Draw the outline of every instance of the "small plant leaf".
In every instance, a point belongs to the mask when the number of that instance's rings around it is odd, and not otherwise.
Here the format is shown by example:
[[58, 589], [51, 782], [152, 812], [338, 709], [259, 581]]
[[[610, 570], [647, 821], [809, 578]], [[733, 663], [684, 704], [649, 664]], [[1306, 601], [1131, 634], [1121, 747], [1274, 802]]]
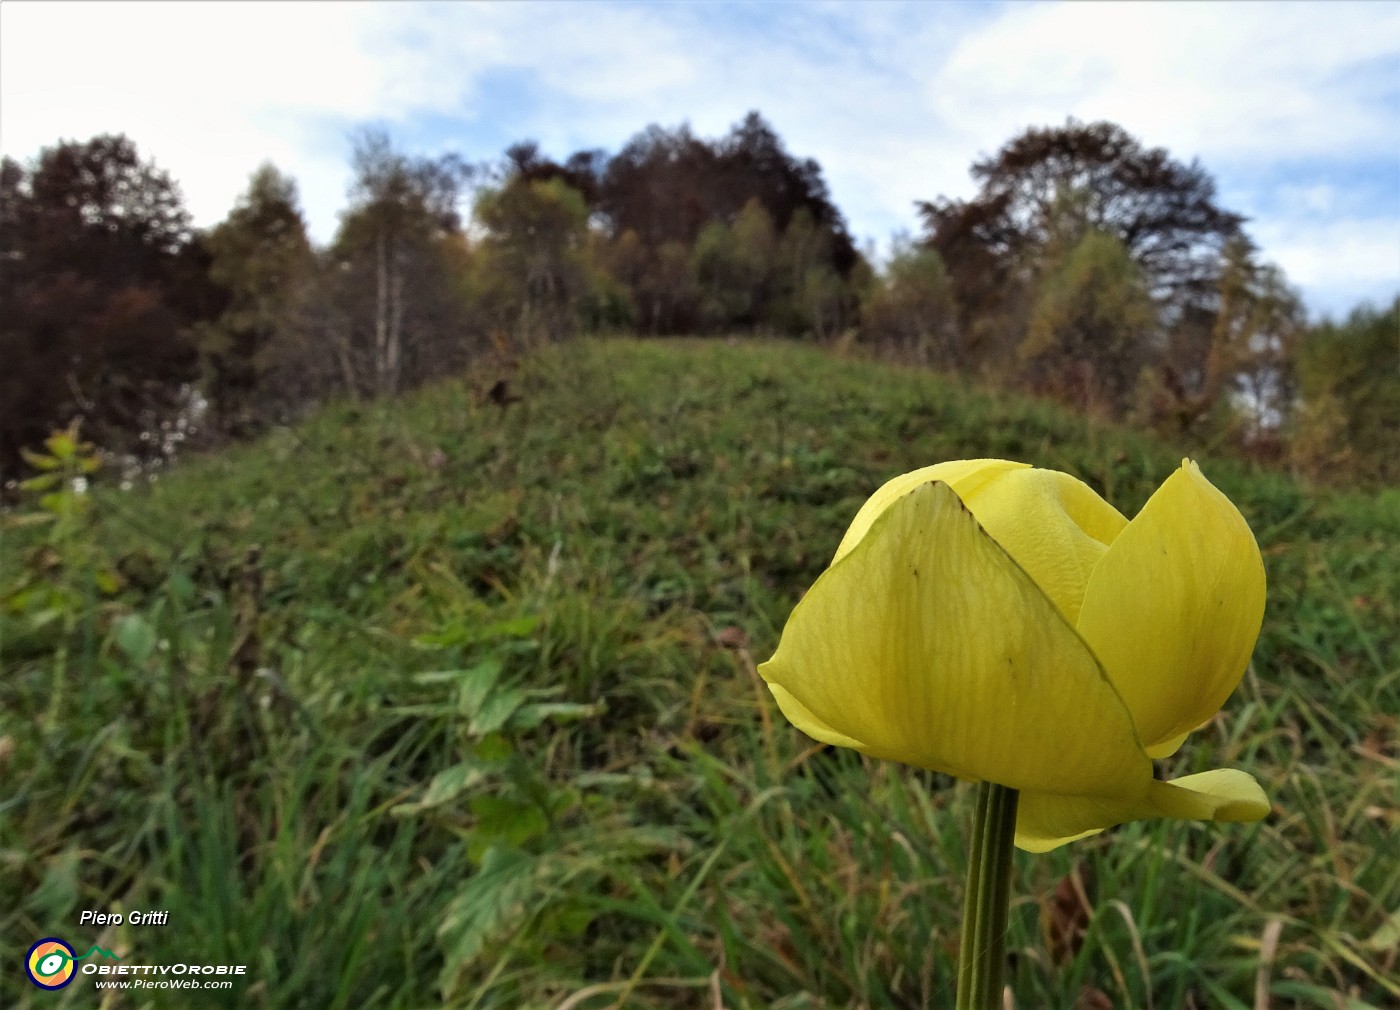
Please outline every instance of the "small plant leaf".
[[509, 721], [512, 729], [533, 729], [547, 721], [562, 722], [578, 720], [598, 714], [605, 710], [605, 704], [601, 702], [593, 704], [563, 703], [539, 703], [522, 706]]
[[525, 690], [511, 689], [492, 694], [476, 707], [469, 726], [469, 733], [474, 736], [482, 736], [502, 729], [527, 699], [529, 695]]
[[488, 944], [496, 944], [502, 935], [521, 924], [523, 907], [533, 888], [539, 867], [537, 858], [514, 848], [494, 846], [484, 852], [479, 869], [460, 890], [450, 903], [436, 933], [446, 961], [439, 978], [439, 986], [445, 1000], [451, 1001], [456, 994], [463, 969], [469, 967]]
[[136, 614], [127, 614], [118, 619], [113, 626], [113, 640], [117, 646], [133, 663], [140, 664], [145, 662], [154, 651], [157, 641], [156, 631], [144, 618]]
[[52, 456], [44, 455], [22, 447], [20, 453], [25, 462], [36, 469], [44, 471], [50, 471], [60, 467], [60, 461]]
[[490, 766], [481, 762], [469, 761], [460, 763], [437, 774], [430, 783], [421, 800], [415, 803], [401, 804], [393, 808], [393, 813], [400, 816], [409, 815], [447, 803], [465, 791], [474, 787], [486, 779], [492, 770]]

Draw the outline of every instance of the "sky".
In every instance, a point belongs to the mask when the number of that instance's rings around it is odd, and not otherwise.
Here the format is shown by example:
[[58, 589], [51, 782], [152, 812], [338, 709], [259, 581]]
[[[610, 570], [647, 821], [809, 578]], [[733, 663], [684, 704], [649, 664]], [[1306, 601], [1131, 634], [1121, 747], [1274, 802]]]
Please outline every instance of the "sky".
[[650, 123], [673, 127], [687, 121], [700, 136], [717, 137], [756, 108], [796, 156], [816, 158], [856, 240], [885, 251], [896, 232], [918, 233], [915, 201], [975, 194], [968, 167], [1029, 127], [1108, 119], [1185, 163], [1197, 159], [1217, 181], [1220, 204], [1243, 215], [1264, 259], [1281, 265], [1314, 317], [1343, 315], [1364, 300], [1385, 303], [1400, 293], [1400, 2], [1200, 3], [708, 2], [342, 3], [6, 2], [0, 5], [0, 152], [25, 162], [59, 140], [123, 132], [178, 181], [197, 226], [212, 226], [226, 215], [258, 164], [268, 159], [297, 179], [313, 239], [329, 241], [346, 201], [350, 136], [358, 126], [380, 125], [408, 152], [428, 156], [453, 151], [474, 162], [498, 159], [509, 144], [531, 138], [559, 161], [580, 148], [614, 151]]

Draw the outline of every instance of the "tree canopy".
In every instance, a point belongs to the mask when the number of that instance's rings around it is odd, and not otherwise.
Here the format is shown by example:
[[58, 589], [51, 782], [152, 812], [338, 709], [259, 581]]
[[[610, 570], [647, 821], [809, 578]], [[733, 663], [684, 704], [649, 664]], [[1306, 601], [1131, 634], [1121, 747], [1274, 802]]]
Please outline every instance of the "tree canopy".
[[201, 329], [199, 343], [205, 363], [205, 392], [219, 425], [232, 430], [250, 425], [278, 344], [293, 340], [295, 302], [310, 282], [316, 261], [299, 203], [295, 181], [266, 162], [251, 177], [248, 190], [242, 195], [228, 217], [211, 231], [207, 243], [212, 257], [210, 277], [228, 292], [228, 304], [220, 318]]
[[52, 431], [79, 417], [88, 435], [107, 448], [149, 456], [161, 453], [163, 426], [172, 425], [198, 373], [198, 357], [188, 330], [192, 323], [218, 315], [226, 296], [209, 274], [210, 254], [192, 230], [180, 191], [167, 173], [140, 157], [134, 144], [122, 135], [102, 135], [83, 143], [65, 142], [43, 150], [28, 168], [7, 158], [0, 172], [0, 297], [6, 308], [0, 323], [0, 360], [7, 362], [0, 383], [0, 469], [14, 468], [21, 447], [37, 444]]
[[493, 165], [402, 150], [383, 129], [362, 129], [350, 137], [352, 181], [333, 241], [320, 249], [310, 241], [293, 179], [265, 163], [223, 221], [203, 233], [193, 229], [176, 183], [121, 135], [58, 143], [26, 165], [4, 158], [0, 171], [0, 468], [14, 469], [20, 452], [76, 418], [106, 451], [156, 457], [190, 423], [236, 436], [291, 417], [329, 395], [386, 396], [485, 361], [513, 361], [513, 351], [587, 332], [783, 335], [854, 347], [1047, 395], [1193, 440], [1226, 441], [1314, 473], [1345, 469], [1393, 480], [1387, 439], [1396, 309], [1309, 328], [1298, 295], [1248, 238], [1244, 217], [1220, 205], [1211, 175], [1105, 121], [1030, 128], [970, 167], [978, 191], [969, 199], [936, 198], [916, 204], [924, 228], [918, 242], [897, 240], [883, 265], [857, 250], [816, 161], [792, 154], [766, 119], [752, 111], [722, 136], [702, 139], [688, 127], [646, 126], [614, 153], [587, 147], [556, 161], [529, 139], [510, 145]]
[[1142, 279], [1167, 323], [1189, 325], [1193, 307], [1210, 302], [1220, 273], [1220, 256], [1227, 242], [1240, 235], [1244, 218], [1217, 205], [1213, 180], [1200, 165], [1176, 162], [1163, 148], [1147, 148], [1116, 123], [1070, 121], [1062, 127], [1030, 129], [1007, 143], [997, 154], [974, 163], [970, 172], [981, 188], [972, 200], [939, 199], [918, 204], [929, 246], [938, 251], [948, 265], [964, 331], [980, 356], [994, 361], [1020, 338], [1032, 300], [1033, 266], [1055, 238], [1056, 223], [1071, 200], [1084, 226], [1114, 238], [1141, 272]]

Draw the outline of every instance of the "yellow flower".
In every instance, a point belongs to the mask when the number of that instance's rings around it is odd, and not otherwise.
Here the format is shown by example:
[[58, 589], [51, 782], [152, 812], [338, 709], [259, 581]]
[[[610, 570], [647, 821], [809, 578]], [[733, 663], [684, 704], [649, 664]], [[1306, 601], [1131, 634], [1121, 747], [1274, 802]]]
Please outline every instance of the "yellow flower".
[[1165, 782], [1154, 780], [1151, 760], [1172, 754], [1190, 732], [1212, 719], [1242, 677], [1262, 623], [1266, 580], [1257, 544], [1239, 510], [1188, 461], [1162, 485], [1131, 523], [1077, 478], [1002, 459], [945, 462], [891, 479], [860, 508], [828, 568], [792, 612], [774, 657], [759, 669], [791, 723], [817, 740], [971, 780], [986, 780], [1020, 790], [1016, 845], [1041, 852], [1125, 821], [1156, 817], [1245, 821], [1265, 817], [1270, 805], [1256, 781], [1243, 771], [1220, 769]]

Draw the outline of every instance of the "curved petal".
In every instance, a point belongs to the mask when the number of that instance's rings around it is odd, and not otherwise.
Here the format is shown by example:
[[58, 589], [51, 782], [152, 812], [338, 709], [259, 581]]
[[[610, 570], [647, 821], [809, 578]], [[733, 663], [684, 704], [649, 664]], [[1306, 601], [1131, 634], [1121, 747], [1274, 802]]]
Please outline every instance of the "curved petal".
[[1151, 779], [1150, 762], [1136, 740], [1130, 715], [1090, 651], [1038, 587], [980, 527], [946, 483], [930, 483], [913, 489], [888, 507], [857, 545], [823, 574], [793, 611], [774, 657], [759, 668], [786, 716], [821, 739], [845, 738], [869, 755], [938, 770], [966, 779], [986, 779], [1016, 788], [1083, 794], [1139, 795]]
[[1017, 469], [1029, 469], [1029, 464], [996, 459], [975, 459], [943, 462], [894, 477], [881, 486], [859, 509], [837, 549], [832, 564], [838, 561], [864, 537], [874, 522], [894, 501], [922, 485], [935, 481], [941, 481], [949, 485], [963, 499], [998, 476]]
[[1167, 480], [1115, 540], [1090, 577], [1077, 626], [1130, 708], [1141, 740], [1152, 753], [1160, 753], [1178, 737], [1203, 724], [1223, 705], [1243, 674], [1261, 627], [1265, 595], [1265, 577], [1260, 553], [1248, 525], [1233, 504], [1206, 480], [1194, 462], [1187, 461]]
[[1062, 472], [1042, 469], [1026, 469], [1003, 473], [967, 492], [954, 488], [985, 530], [1021, 565], [1073, 625], [1077, 621], [1091, 573], [1110, 545], [1127, 525], [1127, 519], [1080, 480]]
[[1167, 739], [1145, 748], [1149, 756], [1156, 761], [1170, 756], [1176, 752], [1190, 735], [1189, 731]]
[[1259, 783], [1248, 773], [1235, 769], [1216, 769], [1182, 777], [1168, 782], [1154, 781], [1147, 798], [1157, 816], [1196, 820], [1211, 820], [1225, 822], [1245, 822], [1262, 820], [1270, 812], [1271, 804]]
[[1168, 782], [1153, 780], [1145, 793], [1135, 799], [1122, 799], [1023, 792], [1019, 798], [1016, 845], [1028, 851], [1043, 852], [1123, 822], [1162, 817], [1233, 822], [1260, 820], [1270, 812], [1270, 803], [1255, 778], [1236, 769], [1219, 769], [1187, 776]]
[[1028, 852], [1045, 852], [1071, 842], [1100, 832], [1116, 824], [1131, 820], [1140, 800], [1124, 800], [1023, 791], [1018, 799], [1015, 845]]
[[780, 685], [769, 681], [768, 687], [784, 716], [800, 731], [820, 742], [864, 752], [868, 749], [863, 742], [839, 732], [820, 720], [794, 696]]

